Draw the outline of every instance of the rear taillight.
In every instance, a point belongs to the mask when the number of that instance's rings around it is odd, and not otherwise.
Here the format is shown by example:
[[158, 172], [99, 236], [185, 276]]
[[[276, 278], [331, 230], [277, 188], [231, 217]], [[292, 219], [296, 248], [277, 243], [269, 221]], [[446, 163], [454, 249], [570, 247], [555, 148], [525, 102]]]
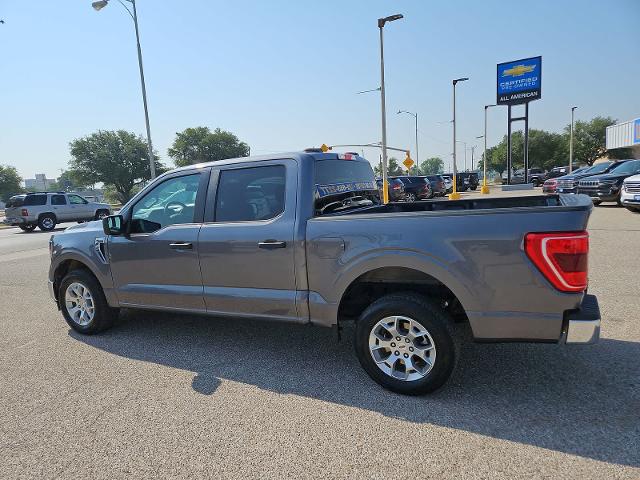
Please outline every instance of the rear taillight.
[[28, 212], [28, 210], [23, 208], [22, 210], [21, 208], [21, 216], [26, 217], [29, 215]]
[[394, 190], [400, 190], [401, 188], [401, 186], [399, 185], [395, 185], [391, 188]]
[[579, 232], [529, 233], [525, 236], [524, 244], [525, 252], [535, 265], [552, 284], [557, 289], [564, 292], [576, 292], [583, 291], [587, 288], [588, 280], [588, 261], [589, 239], [587, 231]]

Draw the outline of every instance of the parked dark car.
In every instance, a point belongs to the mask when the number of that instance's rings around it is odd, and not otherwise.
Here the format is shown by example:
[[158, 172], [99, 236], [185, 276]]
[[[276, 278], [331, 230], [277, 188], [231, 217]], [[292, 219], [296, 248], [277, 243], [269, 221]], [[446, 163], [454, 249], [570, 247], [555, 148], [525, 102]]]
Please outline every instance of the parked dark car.
[[628, 160], [618, 160], [616, 161], [608, 161], [597, 164], [583, 170], [577, 170], [570, 175], [566, 175], [557, 179], [556, 193], [577, 193], [578, 182], [583, 178], [608, 173], [622, 163]]
[[594, 204], [598, 205], [602, 202], [615, 202], [620, 206], [622, 205], [620, 197], [623, 181], [627, 178], [640, 173], [640, 160], [629, 160], [618, 165], [604, 174], [592, 176], [580, 180], [578, 184], [578, 193], [585, 194], [591, 197]]
[[428, 175], [425, 177], [430, 183], [433, 194], [432, 193], [432, 197], [445, 196], [447, 189], [444, 178], [440, 175]]
[[[557, 178], [569, 174], [569, 166], [561, 166], [559, 167], [555, 167], [545, 175], [545, 179]], [[580, 169], [585, 169], [590, 167], [581, 167], [574, 163], [571, 174], [576, 173]]]
[[[468, 190], [476, 190], [479, 184], [479, 180], [477, 172], [458, 172], [456, 178], [456, 190], [460, 192], [464, 192]], [[444, 174], [453, 179], [453, 173]]]
[[405, 199], [409, 202], [432, 198], [433, 194], [430, 183], [424, 177], [414, 176], [403, 176], [399, 177], [393, 177], [391, 178], [399, 180], [404, 184]]
[[[537, 187], [541, 186], [544, 182], [546, 177], [546, 173], [543, 169], [537, 168], [530, 168], [528, 176], [528, 183], [530, 183]], [[524, 169], [520, 169], [515, 171], [514, 175], [512, 176], [511, 183], [514, 184], [524, 184]]]
[[[406, 197], [405, 194], [405, 188], [403, 182], [402, 182], [396, 178], [388, 178], [388, 187], [389, 201], [395, 202], [400, 201], [404, 201]], [[376, 181], [382, 197], [382, 179], [377, 179]]]

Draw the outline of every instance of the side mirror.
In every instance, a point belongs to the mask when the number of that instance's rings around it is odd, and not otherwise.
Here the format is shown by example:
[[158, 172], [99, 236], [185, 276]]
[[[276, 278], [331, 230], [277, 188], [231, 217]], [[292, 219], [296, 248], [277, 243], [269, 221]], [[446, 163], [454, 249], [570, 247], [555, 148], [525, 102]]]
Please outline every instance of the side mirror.
[[106, 235], [118, 236], [124, 234], [124, 219], [122, 215], [111, 215], [103, 218], [103, 230]]

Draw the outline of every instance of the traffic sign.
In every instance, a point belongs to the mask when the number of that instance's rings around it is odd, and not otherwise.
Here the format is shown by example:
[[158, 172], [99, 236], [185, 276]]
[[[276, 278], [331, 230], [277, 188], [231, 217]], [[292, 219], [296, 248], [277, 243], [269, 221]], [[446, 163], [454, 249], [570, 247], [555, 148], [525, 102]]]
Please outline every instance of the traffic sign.
[[403, 162], [403, 165], [409, 170], [414, 166], [415, 162], [410, 158], [409, 153], [407, 153], [407, 156]]
[[323, 143], [320, 148], [321, 148], [321, 150], [325, 153], [329, 151], [330, 149], [331, 151], [331, 147], [330, 147]]

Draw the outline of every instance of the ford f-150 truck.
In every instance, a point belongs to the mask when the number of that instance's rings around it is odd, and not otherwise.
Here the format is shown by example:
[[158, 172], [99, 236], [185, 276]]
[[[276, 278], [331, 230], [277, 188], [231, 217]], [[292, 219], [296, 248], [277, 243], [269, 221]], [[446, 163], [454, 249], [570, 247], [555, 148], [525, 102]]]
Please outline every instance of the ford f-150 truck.
[[588, 197], [580, 195], [556, 195], [382, 204], [370, 162], [356, 155], [327, 153], [312, 149], [304, 152], [226, 160], [181, 168], [161, 175], [122, 207], [120, 213], [98, 221], [73, 226], [51, 237], [50, 291], [69, 326], [87, 335], [108, 328], [120, 308], [198, 313], [231, 318], [236, 323], [251, 318], [340, 328], [344, 322], [355, 321], [355, 351], [364, 370], [383, 387], [405, 394], [427, 393], [443, 385], [453, 370], [458, 343], [452, 324], [468, 322], [475, 342], [509, 341], [588, 344], [599, 338], [600, 315], [596, 297], [587, 294], [588, 219], [593, 206]]

